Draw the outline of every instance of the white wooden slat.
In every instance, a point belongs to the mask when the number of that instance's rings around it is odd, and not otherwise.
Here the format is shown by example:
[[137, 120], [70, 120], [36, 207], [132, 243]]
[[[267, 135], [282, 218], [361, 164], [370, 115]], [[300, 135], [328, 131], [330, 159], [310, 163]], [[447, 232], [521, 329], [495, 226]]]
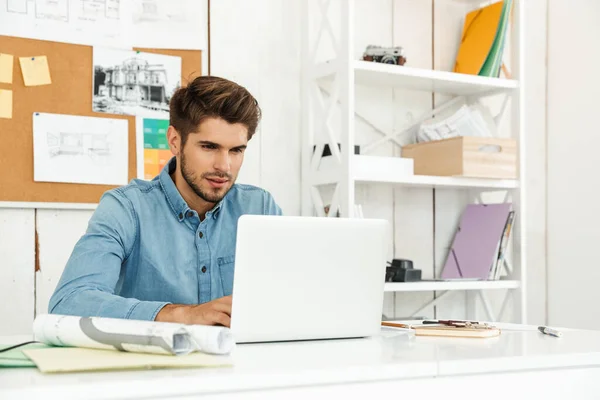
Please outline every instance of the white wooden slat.
[[34, 315], [35, 235], [35, 210], [12, 209], [0, 211], [0, 335], [18, 335], [31, 334]]
[[[434, 69], [444, 71], [453, 71], [456, 56], [460, 43], [464, 17], [471, 7], [469, 4], [440, 0], [435, 0], [433, 6], [433, 49]], [[435, 202], [434, 206], [435, 220], [435, 276], [440, 277], [464, 208], [468, 203], [474, 201], [469, 195], [470, 190], [460, 189], [444, 189], [435, 191]], [[467, 301], [477, 297], [461, 292], [436, 305], [437, 318], [459, 319], [467, 317]], [[438, 106], [448, 101], [451, 97], [438, 94], [434, 94], [434, 105]]]
[[[395, 257], [411, 259], [414, 263], [414, 267], [422, 270], [423, 278], [432, 278], [434, 262], [433, 235], [433, 214], [432, 189], [394, 188], [394, 199]], [[432, 68], [432, 4], [428, 1], [394, 0], [392, 4], [393, 32], [392, 44], [402, 46], [406, 53], [407, 61], [406, 65], [418, 68]], [[425, 111], [432, 109], [432, 97], [429, 93], [394, 89], [394, 129], [399, 132]], [[409, 315], [433, 299], [433, 293], [396, 293], [396, 315]], [[424, 316], [433, 317], [433, 307], [428, 307], [422, 312]], [[408, 143], [412, 138], [402, 138]], [[400, 155], [400, 151], [396, 149], [396, 155]]]
[[[382, 137], [381, 133], [374, 129], [373, 125], [385, 132], [389, 132], [393, 130], [394, 115], [393, 92], [391, 88], [375, 88], [367, 86], [356, 85], [355, 102], [355, 110], [362, 118], [355, 118], [355, 144], [363, 148], [368, 144]], [[389, 46], [392, 42], [393, 22], [390, 11], [392, 7], [392, 0], [383, 0], [374, 2], [355, 1], [354, 40], [354, 59], [360, 59], [367, 45], [374, 44]], [[393, 188], [389, 185], [366, 185], [356, 185], [356, 203], [362, 205], [363, 213], [366, 218], [380, 218], [389, 221], [393, 228]], [[393, 156], [394, 147], [391, 142], [374, 149], [372, 156]], [[388, 259], [393, 259], [393, 237], [390, 237]], [[363, 120], [372, 121], [372, 125], [368, 124]]]
[[546, 250], [547, 228], [546, 222], [547, 174], [546, 168], [547, 158], [547, 121], [546, 106], [547, 94], [546, 81], [548, 72], [546, 67], [548, 23], [548, 2], [544, 0], [526, 2], [526, 50], [525, 61], [527, 79], [524, 85], [527, 115], [525, 130], [527, 138], [527, 177], [525, 183], [527, 187], [527, 224], [526, 241], [528, 249], [527, 258], [527, 305], [528, 323], [537, 324], [547, 324], [547, 298], [548, 290], [546, 286], [547, 278], [547, 254]]
[[43, 314], [48, 312], [48, 302], [57, 285], [66, 264], [76, 243], [85, 232], [88, 222], [92, 215], [93, 211], [75, 210], [37, 210], [37, 230], [39, 246], [39, 270], [36, 275], [36, 314]]
[[254, 57], [246, 61], [258, 64], [258, 81], [260, 85], [260, 101], [263, 108], [263, 117], [260, 136], [261, 150], [261, 183], [263, 188], [270, 191], [286, 215], [300, 215], [301, 130], [300, 77], [302, 63], [300, 57], [300, 23], [299, 16], [301, 3], [282, 0], [265, 2], [253, 2], [259, 17], [250, 23], [259, 23], [263, 27], [259, 30], [260, 34], [256, 41]]
[[600, 146], [600, 137], [598, 133], [598, 94], [600, 90], [600, 78], [598, 74], [600, 25], [597, 20], [600, 15], [600, 2], [593, 0], [580, 0], [574, 8], [571, 3], [558, 0], [548, 0], [548, 53], [547, 168], [548, 288], [548, 323], [587, 329], [600, 329], [600, 321], [596, 316], [600, 301], [598, 255], [600, 216], [598, 212], [598, 150]]
[[[259, 74], [259, 64], [255, 61], [257, 56], [256, 51], [257, 42], [259, 38], [258, 30], [262, 28], [254, 18], [260, 18], [260, 14], [256, 10], [258, 2], [243, 2], [231, 0], [211, 1], [210, 7], [211, 75], [226, 78], [246, 87], [262, 107]], [[261, 138], [262, 128], [260, 124], [256, 134], [250, 142], [245, 154], [245, 158], [237, 182], [261, 186]]]

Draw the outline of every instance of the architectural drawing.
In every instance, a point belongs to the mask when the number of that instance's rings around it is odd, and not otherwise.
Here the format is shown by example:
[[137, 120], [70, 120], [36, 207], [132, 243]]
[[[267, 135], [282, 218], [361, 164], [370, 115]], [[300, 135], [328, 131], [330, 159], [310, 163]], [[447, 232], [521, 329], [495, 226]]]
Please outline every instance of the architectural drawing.
[[26, 14], [28, 13], [28, 1], [24, 0], [7, 0], [7, 12], [11, 13]]
[[35, 0], [35, 15], [36, 19], [44, 19], [57, 21], [62, 22], [69, 22], [69, 0]]
[[98, 118], [68, 115], [41, 113], [34, 113], [33, 118], [34, 152], [34, 180], [44, 182], [59, 182], [121, 185], [127, 183], [128, 175], [128, 121], [123, 119]]
[[[127, 49], [134, 47], [195, 50], [207, 49], [208, 44], [208, 0], [126, 0], [122, 2], [118, 0], [0, 0], [0, 35], [77, 44]], [[169, 24], [169, 35], [164, 35], [165, 24]]]
[[137, 0], [137, 8], [134, 1], [133, 16], [133, 23], [148, 22], [186, 22], [188, 18], [184, 7], [185, 3], [181, 1], [173, 2], [174, 1], [167, 2], [163, 0]]
[[131, 47], [126, 41], [125, 32], [128, 28], [127, 23], [121, 22], [122, 13], [120, 0], [0, 0], [0, 35], [87, 45], [97, 45], [115, 47]]
[[102, 158], [111, 155], [109, 134], [103, 133], [82, 133], [60, 132], [58, 133], [47, 133], [47, 145], [49, 155], [52, 157], [64, 155], [83, 155], [87, 156], [96, 163], [102, 164]]
[[113, 19], [119, 19], [120, 17], [120, 0], [106, 0], [105, 8], [106, 10], [106, 18]]
[[[208, 45], [208, 17], [206, 1], [200, 0], [128, 0], [128, 10], [132, 13], [126, 17], [131, 26], [130, 34], [133, 42], [138, 47], [163, 48], [192, 49], [206, 49]], [[169, 35], [164, 35], [164, 26], [169, 26]]]
[[78, 0], [81, 8], [79, 19], [87, 19], [93, 21], [106, 18], [109, 19], [120, 19], [120, 0]]

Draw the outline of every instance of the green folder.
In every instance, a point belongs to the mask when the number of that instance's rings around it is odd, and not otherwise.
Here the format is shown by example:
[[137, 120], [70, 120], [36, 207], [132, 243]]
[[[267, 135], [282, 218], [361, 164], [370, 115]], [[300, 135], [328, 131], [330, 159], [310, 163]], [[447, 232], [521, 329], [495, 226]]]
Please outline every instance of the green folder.
[[[51, 347], [44, 344], [38, 343], [33, 343], [5, 352], [0, 352], [0, 368], [28, 367], [34, 367], [36, 366], [28, 357], [23, 354], [23, 350], [30, 349], [38, 349]], [[0, 350], [4, 349], [12, 345], [0, 345]]]
[[495, 77], [499, 76], [502, 63], [502, 58], [506, 40], [506, 33], [508, 25], [508, 22], [512, 7], [513, 0], [504, 0], [502, 12], [494, 41], [486, 59], [479, 73], [480, 76]]

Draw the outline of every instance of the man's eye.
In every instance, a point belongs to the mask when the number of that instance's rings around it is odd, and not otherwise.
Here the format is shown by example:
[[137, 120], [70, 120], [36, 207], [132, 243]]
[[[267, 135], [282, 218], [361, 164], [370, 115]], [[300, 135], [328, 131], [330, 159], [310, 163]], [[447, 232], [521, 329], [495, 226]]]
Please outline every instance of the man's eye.
[[205, 149], [212, 150], [216, 148], [216, 146], [207, 144], [201, 146], [203, 147], [201, 148]]
[[235, 153], [242, 153], [243, 151], [243, 149], [239, 148], [235, 149], [233, 149], [231, 150]]

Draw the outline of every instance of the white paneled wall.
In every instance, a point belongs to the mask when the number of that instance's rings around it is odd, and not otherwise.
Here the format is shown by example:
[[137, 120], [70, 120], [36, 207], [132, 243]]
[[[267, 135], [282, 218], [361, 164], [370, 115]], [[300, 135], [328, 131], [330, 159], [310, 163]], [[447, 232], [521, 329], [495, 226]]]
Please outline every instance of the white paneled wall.
[[220, 0], [211, 2], [211, 74], [232, 80], [246, 87], [257, 99], [263, 111], [263, 117], [256, 136], [251, 140], [238, 181], [263, 187], [271, 192], [286, 214], [294, 215], [300, 213], [300, 117], [299, 108], [300, 88], [299, 84], [300, 70], [300, 5], [298, 1], [271, 0], [265, 1]]
[[36, 275], [36, 313], [47, 313], [49, 300], [56, 286], [73, 248], [76, 243], [85, 232], [89, 220], [93, 212], [82, 210], [37, 210], [37, 225], [39, 260], [39, 270]]
[[[250, 143], [239, 181], [262, 186], [272, 193], [287, 215], [300, 214], [300, 134], [301, 130], [300, 95], [300, 0], [219, 0], [211, 2], [211, 74], [234, 80], [245, 86], [257, 97], [264, 114], [257, 135]], [[74, 245], [84, 231], [92, 211], [60, 210], [36, 210], [20, 210], [0, 208], [0, 315], [2, 319], [0, 334], [29, 333], [35, 310], [45, 313], [48, 301]], [[438, 0], [355, 0], [355, 57], [359, 58], [367, 44], [398, 45], [405, 47], [409, 66], [448, 70], [452, 67], [466, 7], [464, 1]], [[468, 198], [465, 191], [392, 188], [385, 185], [358, 185], [356, 200], [362, 204], [366, 217], [381, 217], [394, 222], [393, 256], [413, 259], [417, 268], [423, 269], [424, 277], [430, 278], [439, 273], [461, 211]], [[546, 313], [545, 268], [545, 142], [546, 138], [545, 109], [546, 0], [527, 0], [527, 58], [528, 82], [526, 87], [528, 123], [529, 216], [527, 238], [529, 249], [529, 314], [531, 322], [544, 322]], [[356, 118], [357, 144], [363, 145], [382, 136], [372, 125], [385, 132], [401, 130], [424, 111], [444, 100], [431, 94], [356, 86], [356, 112], [373, 123], [369, 125], [360, 118]], [[409, 315], [434, 297], [435, 293], [386, 293], [385, 314]], [[455, 293], [452, 301], [436, 307], [439, 316], [465, 317], [465, 293]], [[377, 155], [399, 155], [399, 149], [386, 143], [373, 151]], [[35, 277], [35, 230], [38, 234], [40, 270]], [[434, 309], [425, 309], [421, 315], [433, 316]], [[332, 49], [325, 46], [319, 53], [327, 54]]]
[[[393, 190], [394, 257], [413, 260], [414, 268], [422, 269], [423, 280], [435, 278], [434, 261], [434, 235], [433, 192], [429, 189], [397, 187]], [[433, 69], [433, 17], [433, 1], [394, 0], [390, 11], [384, 11], [383, 15], [390, 14], [392, 18], [393, 34], [392, 39], [394, 45], [405, 48], [408, 66], [427, 69]], [[433, 98], [430, 93], [395, 89], [393, 93], [394, 100], [392, 112], [394, 120], [393, 128], [395, 132], [400, 132], [412, 124], [418, 117], [432, 108]], [[433, 299], [434, 292], [388, 294], [395, 297], [395, 317], [409, 316], [425, 304]], [[435, 317], [433, 308], [427, 308], [421, 315]], [[413, 137], [403, 137], [399, 140], [404, 144], [412, 143]], [[400, 156], [400, 149], [395, 146], [394, 155]]]
[[548, 8], [548, 156], [548, 319], [551, 324], [593, 329], [600, 329], [598, 315], [600, 271], [598, 263], [598, 251], [600, 239], [600, 214], [598, 210], [598, 197], [600, 193], [599, 166], [600, 136], [598, 126], [598, 94], [600, 90], [600, 76], [598, 70], [600, 63], [600, 2], [596, 0], [580, 0], [574, 3], [560, 0], [549, 0]]
[[0, 335], [13, 335], [30, 333], [34, 312], [35, 240], [35, 210], [0, 209]]

